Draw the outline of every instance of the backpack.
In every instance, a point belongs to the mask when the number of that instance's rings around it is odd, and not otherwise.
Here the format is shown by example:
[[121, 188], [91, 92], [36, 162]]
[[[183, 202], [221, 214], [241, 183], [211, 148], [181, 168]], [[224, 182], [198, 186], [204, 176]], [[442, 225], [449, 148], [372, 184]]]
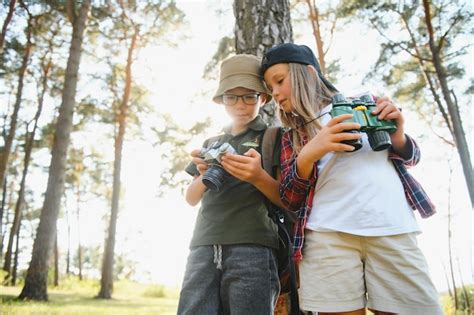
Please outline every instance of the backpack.
[[[288, 293], [290, 298], [291, 306], [290, 314], [295, 315], [300, 314], [298, 296], [298, 272], [297, 267], [293, 259], [293, 237], [294, 225], [296, 221], [296, 213], [278, 207], [265, 198], [269, 216], [276, 225], [278, 229], [279, 241], [280, 245], [276, 253], [278, 267], [278, 271], [281, 289], [280, 294]], [[281, 141], [282, 127], [268, 127], [263, 135], [261, 153], [263, 169], [274, 178], [276, 178], [276, 169], [272, 165], [274, 154], [279, 154], [280, 146], [276, 146]]]

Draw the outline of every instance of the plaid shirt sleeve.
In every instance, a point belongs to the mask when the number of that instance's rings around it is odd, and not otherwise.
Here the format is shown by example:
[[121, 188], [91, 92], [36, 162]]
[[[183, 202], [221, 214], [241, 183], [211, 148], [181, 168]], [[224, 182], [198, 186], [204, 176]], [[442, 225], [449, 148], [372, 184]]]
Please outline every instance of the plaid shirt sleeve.
[[298, 211], [302, 206], [306, 200], [310, 187], [315, 185], [317, 168], [315, 168], [313, 176], [309, 179], [303, 179], [298, 175], [296, 166], [297, 166], [296, 160], [291, 139], [292, 135], [292, 129], [284, 133], [282, 137], [281, 144], [282, 146], [280, 158], [281, 170], [282, 178], [280, 186], [280, 196], [283, 203], [287, 208], [293, 211]]
[[435, 206], [419, 182], [408, 172], [407, 168], [414, 166], [419, 162], [421, 154], [418, 146], [414, 140], [411, 137], [407, 136], [408, 142], [411, 146], [412, 150], [412, 156], [408, 159], [404, 159], [392, 151], [389, 153], [389, 157], [392, 161], [402, 183], [407, 200], [410, 206], [414, 210], [418, 210], [422, 218], [426, 218], [432, 216], [436, 211]]
[[297, 212], [297, 220], [294, 227], [293, 236], [293, 256], [296, 261], [302, 260], [302, 249], [304, 241], [304, 231], [307, 219], [312, 209], [312, 204], [317, 176], [317, 167], [315, 162], [313, 174], [311, 178], [307, 180], [298, 176], [296, 166], [296, 156], [294, 153], [292, 143], [292, 132], [291, 130], [284, 133], [282, 137], [282, 148], [280, 157], [280, 161], [282, 173], [282, 179], [280, 185], [280, 195], [283, 203], [291, 210]]

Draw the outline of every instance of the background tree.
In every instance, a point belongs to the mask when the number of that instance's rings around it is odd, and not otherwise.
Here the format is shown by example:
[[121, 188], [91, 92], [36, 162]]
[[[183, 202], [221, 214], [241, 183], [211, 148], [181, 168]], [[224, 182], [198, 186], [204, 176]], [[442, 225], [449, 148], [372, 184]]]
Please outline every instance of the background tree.
[[[10, 235], [5, 256], [3, 269], [9, 274], [11, 271], [11, 263], [13, 247], [14, 236], [17, 235], [16, 246], [18, 249], [20, 224], [22, 216], [22, 212], [25, 195], [26, 183], [26, 179], [29, 167], [39, 120], [43, 107], [45, 94], [46, 94], [52, 62], [52, 53], [54, 40], [59, 28], [53, 29], [47, 41], [46, 50], [39, 60], [40, 65], [39, 74], [39, 79], [37, 83], [38, 96], [37, 99], [37, 109], [32, 121], [33, 127], [30, 133], [28, 130], [29, 123], [28, 122], [25, 135], [24, 156], [23, 168], [14, 215], [14, 219], [10, 231]], [[38, 15], [34, 20], [36, 33], [43, 31], [41, 29], [44, 24], [48, 24], [41, 21], [41, 20], [47, 17], [44, 15]], [[15, 277], [12, 278], [11, 284], [15, 284]]]
[[[291, 23], [289, 4], [288, 0], [284, 0], [272, 1], [272, 5], [268, 5], [268, 2], [264, 0], [255, 1], [245, 0], [235, 0], [233, 8], [236, 21], [234, 30], [235, 42], [235, 52], [238, 54], [242, 53], [253, 54], [261, 58], [266, 50], [277, 44], [288, 42], [293, 42], [293, 33]], [[276, 114], [274, 102], [272, 101], [261, 107], [260, 112], [265, 121], [271, 125], [275, 125], [279, 124]]]
[[[469, 10], [467, 2], [451, 3], [444, 1], [421, 1], [387, 2], [343, 0], [339, 11], [342, 17], [359, 17], [380, 33], [384, 40], [379, 58], [371, 75], [382, 75], [384, 82], [395, 89], [395, 96], [416, 105], [417, 112], [434, 127], [441, 121], [445, 129], [434, 133], [456, 147], [459, 155], [472, 206], [474, 203], [474, 193], [473, 170], [464, 125], [471, 122], [461, 119], [470, 115], [464, 115], [467, 104], [462, 100], [469, 99], [470, 87], [455, 84], [466, 75], [460, 63], [472, 44], [468, 39], [473, 30], [472, 19], [474, 13]], [[463, 94], [467, 97], [458, 97]]]
[[111, 214], [105, 248], [102, 268], [101, 287], [97, 297], [105, 299], [111, 299], [113, 288], [113, 274], [115, 239], [117, 220], [119, 208], [119, 200], [121, 188], [121, 176], [122, 150], [124, 142], [127, 121], [129, 116], [133, 77], [132, 76], [132, 67], [137, 51], [141, 47], [145, 47], [151, 40], [155, 40], [170, 30], [170, 25], [178, 25], [181, 23], [183, 16], [174, 3], [167, 3], [166, 1], [128, 2], [118, 1], [119, 9], [116, 13], [112, 15], [113, 21], [113, 27], [109, 29], [110, 33], [109, 37], [115, 37], [120, 38], [126, 43], [127, 49], [127, 54], [122, 95], [118, 109], [117, 107], [115, 124], [116, 128], [116, 132], [114, 148], [114, 166]]
[[47, 274], [49, 257], [54, 244], [54, 240], [56, 233], [56, 223], [59, 211], [61, 197], [64, 187], [66, 156], [72, 125], [72, 121], [74, 110], [76, 89], [83, 36], [90, 7], [90, 0], [84, 0], [77, 14], [74, 1], [68, 1], [69, 8], [73, 8], [71, 22], [73, 27], [70, 52], [67, 66], [62, 98], [62, 103], [60, 107], [52, 153], [48, 183], [44, 202], [40, 220], [33, 248], [32, 256], [25, 280], [25, 284], [19, 298], [24, 299], [47, 300]]
[[31, 38], [33, 29], [33, 25], [35, 18], [30, 13], [27, 6], [20, 1], [22, 8], [28, 13], [28, 19], [26, 31], [26, 37], [27, 39], [23, 49], [23, 54], [21, 66], [18, 72], [18, 82], [16, 95], [16, 99], [12, 115], [11, 115], [9, 132], [6, 138], [4, 147], [0, 156], [0, 189], [2, 189], [5, 178], [9, 157], [16, 131], [18, 115], [22, 100], [24, 83], [25, 75], [30, 57], [32, 45]]

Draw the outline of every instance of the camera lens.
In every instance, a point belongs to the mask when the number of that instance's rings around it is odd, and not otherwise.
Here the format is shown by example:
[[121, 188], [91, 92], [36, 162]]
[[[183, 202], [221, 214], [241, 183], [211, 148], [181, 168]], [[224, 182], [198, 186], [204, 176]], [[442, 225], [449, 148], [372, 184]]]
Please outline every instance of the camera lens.
[[391, 146], [391, 140], [388, 132], [384, 130], [377, 130], [379, 131], [367, 132], [367, 134], [369, 143], [373, 151], [381, 151], [387, 149]]
[[221, 189], [227, 175], [226, 171], [221, 167], [216, 165], [212, 165], [204, 174], [202, 180], [202, 181], [207, 188], [213, 191], [217, 192]]

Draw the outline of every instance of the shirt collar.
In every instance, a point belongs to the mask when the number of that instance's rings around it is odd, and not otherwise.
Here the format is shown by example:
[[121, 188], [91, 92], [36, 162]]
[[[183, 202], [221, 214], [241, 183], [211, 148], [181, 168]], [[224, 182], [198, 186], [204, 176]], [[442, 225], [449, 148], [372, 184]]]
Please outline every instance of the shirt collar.
[[[261, 131], [266, 129], [267, 127], [267, 125], [263, 119], [260, 115], [256, 115], [258, 116], [248, 124], [248, 129], [246, 130], [250, 129], [256, 131]], [[223, 128], [223, 132], [226, 134], [230, 134], [232, 125], [229, 125]]]

